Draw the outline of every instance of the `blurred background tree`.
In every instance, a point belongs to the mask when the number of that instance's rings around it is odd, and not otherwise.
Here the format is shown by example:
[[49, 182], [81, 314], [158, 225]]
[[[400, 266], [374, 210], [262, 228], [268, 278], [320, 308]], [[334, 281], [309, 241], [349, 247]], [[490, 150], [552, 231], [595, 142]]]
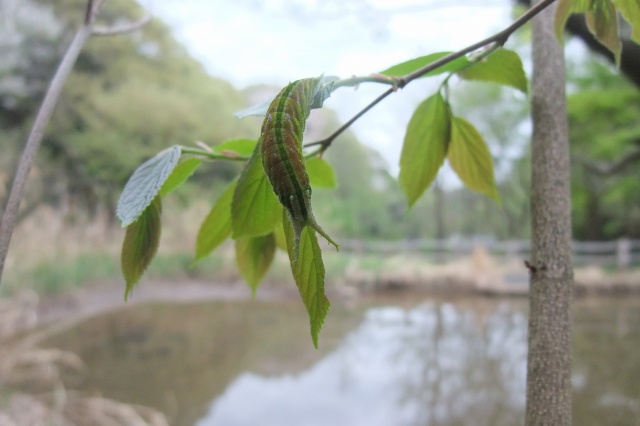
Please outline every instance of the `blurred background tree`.
[[[260, 120], [235, 120], [232, 113], [276, 93], [276, 87], [254, 86], [240, 91], [226, 81], [212, 76], [175, 40], [169, 28], [157, 19], [141, 30], [121, 37], [90, 39], [76, 64], [47, 132], [21, 213], [25, 216], [42, 204], [50, 205], [67, 218], [85, 215], [90, 219], [98, 212], [112, 217], [114, 204], [127, 178], [139, 164], [162, 149], [173, 144], [188, 145], [198, 140], [211, 144], [238, 137], [256, 138]], [[517, 93], [488, 84], [464, 82], [452, 92], [456, 112], [477, 124], [492, 150], [501, 199], [500, 205], [462, 188], [450, 174], [444, 173], [410, 212], [385, 158], [359, 141], [354, 133], [348, 132], [326, 154], [335, 169], [340, 186], [337, 191], [316, 191], [318, 215], [344, 238], [404, 239], [484, 236], [499, 239], [523, 239], [529, 237], [529, 138], [528, 101]], [[596, 240], [640, 236], [640, 196], [637, 191], [640, 126], [640, 98], [636, 87], [598, 56], [585, 51], [571, 56], [569, 74], [573, 177], [574, 233], [577, 239]], [[4, 154], [0, 158], [0, 202], [5, 199], [13, 171], [33, 116], [53, 72], [87, 5], [83, 0], [63, 0], [53, 3], [42, 0], [0, 0], [0, 129]], [[189, 188], [209, 194], [235, 176], [240, 166], [220, 161], [213, 167], [201, 167]], [[109, 0], [100, 16], [101, 26], [139, 18], [144, 13], [135, 1]], [[312, 113], [306, 138], [325, 136], [338, 126], [338, 119], [334, 113], [325, 110]], [[526, 32], [514, 40], [518, 50], [527, 49]]]
[[[113, 212], [117, 197], [129, 175], [142, 161], [168, 146], [177, 143], [190, 144], [198, 140], [213, 144], [232, 137], [252, 136], [257, 131], [254, 124], [231, 119], [232, 113], [245, 106], [245, 96], [226, 82], [210, 76], [172, 37], [168, 28], [157, 20], [138, 32], [119, 37], [94, 37], [87, 44], [80, 56], [48, 128], [36, 168], [31, 179], [24, 213], [44, 202], [67, 212], [83, 211], [93, 214], [99, 211]], [[3, 198], [13, 175], [13, 168], [36, 109], [59, 59], [82, 15], [86, 1], [66, 0], [53, 4], [43, 1], [26, 1], [19, 4], [11, 0], [1, 0], [0, 5], [5, 22], [0, 50], [3, 67], [0, 71], [0, 129], [7, 141], [2, 161]], [[136, 2], [124, 0], [108, 1], [100, 17], [101, 24], [108, 25], [143, 15]], [[209, 178], [231, 179], [237, 168], [225, 164], [205, 171]]]

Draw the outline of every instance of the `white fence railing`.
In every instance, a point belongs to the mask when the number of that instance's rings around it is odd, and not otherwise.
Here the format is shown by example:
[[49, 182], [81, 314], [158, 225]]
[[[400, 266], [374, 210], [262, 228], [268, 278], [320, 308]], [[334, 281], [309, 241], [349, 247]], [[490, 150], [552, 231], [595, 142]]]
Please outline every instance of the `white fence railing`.
[[[404, 252], [418, 253], [433, 257], [434, 261], [447, 261], [460, 256], [471, 254], [476, 247], [481, 246], [493, 255], [506, 260], [517, 258], [525, 258], [530, 255], [530, 242], [526, 240], [498, 241], [487, 239], [462, 239], [440, 240], [418, 239], [414, 240], [392, 241], [340, 240], [340, 250], [362, 254], [371, 253], [386, 255], [392, 255]], [[640, 240], [633, 240], [624, 238], [619, 240], [590, 242], [578, 241], [573, 241], [573, 257], [575, 265], [584, 265], [613, 266], [623, 269], [633, 266], [640, 266]]]

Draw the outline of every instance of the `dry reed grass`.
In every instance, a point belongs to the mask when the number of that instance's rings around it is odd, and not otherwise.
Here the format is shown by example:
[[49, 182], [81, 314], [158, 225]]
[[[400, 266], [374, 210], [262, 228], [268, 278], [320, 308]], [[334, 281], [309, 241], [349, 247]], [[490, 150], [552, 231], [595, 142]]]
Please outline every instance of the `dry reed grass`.
[[38, 426], [42, 425], [65, 426], [169, 426], [166, 415], [152, 408], [128, 404], [93, 395], [88, 395], [69, 389], [82, 383], [86, 368], [81, 359], [72, 353], [56, 349], [47, 349], [39, 348], [36, 343], [39, 339], [30, 338], [29, 332], [38, 326], [36, 310], [38, 302], [38, 296], [32, 292], [25, 292], [11, 299], [0, 299], [0, 395], [2, 399], [0, 406], [0, 426]]
[[[100, 212], [90, 219], [81, 214], [71, 214], [68, 209], [56, 210], [44, 204], [22, 221], [15, 230], [7, 260], [7, 268], [28, 268], [50, 260], [70, 259], [88, 253], [106, 253], [118, 257], [124, 234], [118, 223], [111, 222], [107, 212]], [[169, 254], [193, 251], [199, 226], [211, 207], [210, 200], [196, 200], [186, 208], [169, 199], [163, 207], [162, 234], [159, 254]]]

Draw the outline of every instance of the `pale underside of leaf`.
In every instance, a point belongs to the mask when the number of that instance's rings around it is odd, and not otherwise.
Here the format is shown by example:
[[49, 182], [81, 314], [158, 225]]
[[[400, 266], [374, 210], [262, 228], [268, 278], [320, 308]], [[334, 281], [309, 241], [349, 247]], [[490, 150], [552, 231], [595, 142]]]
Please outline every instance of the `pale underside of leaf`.
[[143, 163], [133, 174], [125, 186], [118, 202], [116, 210], [116, 215], [120, 220], [123, 228], [134, 222], [151, 203], [177, 164], [181, 154], [181, 148], [174, 146], [160, 153]]
[[[312, 109], [321, 108], [324, 102], [330, 95], [334, 89], [334, 84], [338, 77], [326, 76], [319, 76], [319, 83], [316, 91], [315, 91], [313, 99], [310, 103], [310, 108]], [[265, 116], [272, 100], [268, 100], [259, 103], [244, 110], [238, 111], [233, 115], [240, 119], [250, 116]]]

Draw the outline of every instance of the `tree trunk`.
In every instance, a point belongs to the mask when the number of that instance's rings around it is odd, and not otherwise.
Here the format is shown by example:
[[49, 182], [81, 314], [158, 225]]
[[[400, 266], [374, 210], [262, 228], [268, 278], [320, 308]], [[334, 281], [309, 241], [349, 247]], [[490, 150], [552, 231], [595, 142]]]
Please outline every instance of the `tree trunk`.
[[571, 226], [568, 130], [566, 110], [564, 61], [563, 50], [555, 38], [553, 30], [553, 6], [538, 15], [533, 21], [533, 60], [532, 105], [533, 134], [532, 151], [532, 188], [531, 199], [532, 243], [530, 270], [530, 306], [529, 319], [526, 417], [525, 422], [526, 426], [542, 425], [567, 426], [571, 425], [571, 325], [570, 310], [573, 291], [573, 277], [571, 253]]

